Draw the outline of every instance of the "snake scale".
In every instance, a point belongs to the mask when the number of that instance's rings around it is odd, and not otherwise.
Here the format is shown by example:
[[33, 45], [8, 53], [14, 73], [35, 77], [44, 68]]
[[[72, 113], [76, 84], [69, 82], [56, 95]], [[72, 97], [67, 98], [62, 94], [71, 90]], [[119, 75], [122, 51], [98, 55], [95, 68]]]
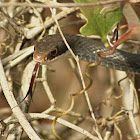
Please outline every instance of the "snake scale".
[[[53, 61], [53, 60], [57, 60], [57, 58], [70, 57], [70, 54], [62, 38], [59, 34], [55, 34], [53, 35], [49, 35], [43, 38], [35, 45], [35, 49], [33, 59], [38, 62], [41, 62], [41, 64], [46, 64]], [[99, 61], [97, 52], [109, 52], [110, 50], [105, 48], [103, 43], [101, 41], [97, 40], [90, 39], [86, 37], [84, 37], [77, 35], [64, 34], [65, 37], [68, 43], [76, 56], [77, 54], [81, 60], [84, 60], [90, 62], [97, 62]], [[134, 54], [120, 50], [116, 49], [115, 53], [111, 55], [105, 56], [101, 56], [102, 60], [101, 63], [101, 65], [118, 70], [125, 71], [133, 73], [140, 73], [140, 55], [138, 54]]]

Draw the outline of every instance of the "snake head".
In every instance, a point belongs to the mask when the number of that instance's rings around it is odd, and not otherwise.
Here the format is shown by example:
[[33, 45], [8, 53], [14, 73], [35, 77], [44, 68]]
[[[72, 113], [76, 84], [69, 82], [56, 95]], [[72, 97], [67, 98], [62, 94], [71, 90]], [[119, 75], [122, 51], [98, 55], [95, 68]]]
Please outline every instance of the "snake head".
[[[42, 64], [48, 64], [48, 63], [58, 59], [59, 58], [60, 58], [66, 54], [68, 53], [65, 52], [69, 52], [66, 50], [68, 50], [63, 41], [60, 37], [60, 35], [56, 35], [58, 34], [54, 35], [50, 35], [43, 38], [35, 45], [35, 48], [33, 57], [34, 61], [39, 62]], [[69, 55], [65, 55], [67, 56]]]

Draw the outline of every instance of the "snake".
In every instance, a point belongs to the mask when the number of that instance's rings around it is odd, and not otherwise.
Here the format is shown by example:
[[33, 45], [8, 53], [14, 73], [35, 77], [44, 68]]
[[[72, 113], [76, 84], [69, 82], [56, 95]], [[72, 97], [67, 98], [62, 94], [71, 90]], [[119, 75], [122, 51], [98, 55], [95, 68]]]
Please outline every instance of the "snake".
[[[72, 56], [69, 50], [65, 44], [60, 34], [55, 34], [51, 35], [48, 35], [44, 37], [39, 41], [36, 43], [33, 56], [34, 61], [39, 62], [42, 64], [47, 64], [56, 60], [58, 60], [61, 58], [67, 58]], [[79, 59], [93, 63], [95, 63], [99, 61], [99, 57], [98, 54], [99, 52], [103, 52], [107, 53], [111, 51], [105, 47], [103, 43], [99, 40], [93, 39], [88, 38], [84, 36], [69, 34], [64, 34], [64, 36], [70, 47], [75, 55], [79, 57]], [[113, 54], [104, 56], [101, 55], [101, 61], [100, 65], [108, 67], [114, 69], [122, 71], [127, 71], [125, 72], [131, 73], [140, 74], [140, 55], [128, 52], [122, 50], [116, 49], [116, 50]]]

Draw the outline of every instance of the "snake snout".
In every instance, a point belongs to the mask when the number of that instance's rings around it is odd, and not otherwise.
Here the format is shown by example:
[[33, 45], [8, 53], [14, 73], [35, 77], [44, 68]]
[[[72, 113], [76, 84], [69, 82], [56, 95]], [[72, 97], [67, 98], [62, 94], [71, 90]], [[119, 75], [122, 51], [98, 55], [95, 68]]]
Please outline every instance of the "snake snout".
[[45, 59], [47, 59], [45, 54], [43, 53], [36, 53], [36, 51], [33, 55], [33, 57], [34, 61], [42, 63], [44, 63], [48, 60]]

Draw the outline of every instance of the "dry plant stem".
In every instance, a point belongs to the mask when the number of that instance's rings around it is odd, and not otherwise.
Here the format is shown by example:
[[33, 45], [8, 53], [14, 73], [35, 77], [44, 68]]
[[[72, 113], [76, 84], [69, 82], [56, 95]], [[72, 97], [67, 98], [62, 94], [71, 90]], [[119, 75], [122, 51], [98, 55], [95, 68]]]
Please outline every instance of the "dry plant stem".
[[[32, 75], [32, 73], [34, 69], [36, 63], [33, 61], [29, 63], [28, 64], [25, 68], [23, 72], [21, 83], [21, 89], [19, 91], [17, 100], [20, 102], [23, 100], [26, 95], [28, 91]], [[17, 139], [18, 136], [18, 139], [21, 139], [21, 136], [23, 132], [23, 130], [20, 125], [15, 125], [13, 124], [8, 126], [10, 126], [10, 128], [8, 132], [12, 130], [10, 129], [14, 129], [14, 131], [13, 131], [8, 135], [7, 139], [11, 140], [12, 139]], [[22, 112], [28, 112], [30, 103], [31, 101], [31, 97], [29, 96], [21, 103], [19, 103], [19, 105], [22, 110]]]
[[[9, 7], [5, 10], [10, 14], [8, 15], [13, 16], [14, 10], [15, 12], [15, 7]], [[10, 2], [18, 2], [18, 0], [10, 0]], [[2, 0], [0, 1], [4, 2], [6, 1]]]
[[15, 116], [18, 120], [21, 125], [31, 140], [32, 139], [40, 140], [40, 138], [33, 129], [30, 124], [27, 120], [26, 118], [19, 107], [13, 95], [13, 94], [10, 89], [6, 78], [5, 75], [1, 60], [0, 58], [0, 81], [4, 94], [5, 97], [8, 103], [12, 109], [12, 111]]
[[[114, 131], [114, 126], [116, 125], [116, 122], [113, 123], [112, 124], [107, 124], [107, 129], [106, 129], [105, 136], [104, 136], [104, 140], [109, 140], [113, 134]], [[110, 113], [110, 116], [112, 116], [114, 114], [114, 108], [112, 108], [112, 112]], [[118, 113], [112, 117], [109, 117], [112, 118], [112, 120], [115, 119], [115, 116], [117, 116]], [[119, 130], [117, 129], [118, 127], [116, 126], [115, 128], [116, 128], [117, 131]], [[121, 112], [120, 113], [121, 113]], [[117, 128], [116, 127], [117, 127]], [[120, 134], [120, 133], [119, 133]]]
[[133, 86], [130, 82], [130, 94], [129, 92], [130, 96], [129, 94], [130, 98], [129, 96], [130, 100], [129, 98], [129, 104], [130, 106], [128, 111], [129, 115], [129, 118], [131, 123], [136, 136], [139, 134], [138, 126], [137, 125], [135, 121], [133, 113], [135, 109], [135, 105], [138, 103], [136, 103], [137, 99], [136, 101], [134, 94]]
[[13, 43], [13, 36], [8, 29], [1, 24], [1, 21], [0, 23], [0, 27], [4, 29], [10, 36], [12, 40]]
[[[89, 99], [87, 91], [84, 92], [84, 93], [88, 106], [90, 112], [93, 119], [95, 123], [95, 129], [94, 130], [97, 134], [100, 140], [102, 140], [102, 137], [99, 132], [98, 127], [95, 116], [93, 112], [93, 110]], [[85, 89], [86, 88], [84, 80], [80, 66], [79, 61], [79, 59], [77, 59], [78, 61], [77, 60], [77, 65], [80, 76], [82, 83], [83, 89]], [[77, 58], [78, 58], [78, 57], [77, 56]]]
[[0, 111], [0, 115], [11, 114], [11, 109], [8, 107], [3, 107], [5, 108], [1, 108]]
[[[17, 99], [20, 102], [19, 105], [22, 110], [22, 112], [28, 112], [30, 103], [31, 102], [31, 98], [29, 95], [21, 104], [22, 99], [23, 100], [27, 93], [30, 85], [32, 74], [36, 63], [33, 61], [29, 63], [28, 63], [23, 72], [21, 83], [21, 87], [18, 94], [19, 95]], [[23, 130], [21, 126], [19, 125], [11, 124], [10, 126], [9, 124], [10, 128], [9, 127], [8, 132], [10, 132], [12, 128], [15, 131], [13, 131], [8, 135], [7, 139], [11, 140], [12, 139], [21, 139], [21, 135], [23, 134]]]
[[[128, 110], [129, 114], [129, 118], [131, 122], [132, 126], [136, 136], [139, 134], [138, 126], [137, 125], [135, 121], [133, 113], [134, 111], [134, 104], [137, 104], [135, 99], [133, 87], [131, 83], [130, 84], [130, 110]], [[140, 121], [140, 120], [139, 119], [139, 121]]]
[[[55, 102], [55, 100], [49, 86], [47, 80], [47, 66], [46, 65], [42, 65], [42, 78], [45, 79], [42, 83], [44, 87], [44, 91], [45, 90], [48, 97], [51, 103], [51, 108], [54, 108]], [[54, 34], [55, 33], [54, 30], [54, 26], [52, 26], [49, 31], [49, 34]], [[53, 15], [56, 15], [56, 9], [53, 9], [52, 11]]]
[[136, 106], [134, 112], [134, 113], [138, 113], [140, 108], [139, 103], [138, 94], [134, 85], [134, 84], [130, 78], [129, 81], [133, 88], [135, 96], [136, 102]]
[[111, 131], [106, 131], [104, 138], [104, 140], [109, 140], [112, 134], [111, 135]]
[[[57, 122], [70, 128], [84, 135], [93, 140], [99, 140], [99, 138], [98, 138], [95, 136], [94, 136], [87, 131], [69, 122], [65, 120], [59, 118], [58, 117]], [[55, 118], [55, 116], [53, 116], [41, 113], [27, 113], [29, 114], [25, 113], [25, 116], [29, 119], [27, 120], [31, 121], [39, 119], [45, 119], [54, 120]], [[16, 123], [17, 121], [18, 120], [13, 120], [12, 123]]]
[[[121, 83], [122, 88], [123, 86], [124, 94], [122, 98], [124, 107], [128, 112], [129, 116], [129, 118], [131, 123], [131, 127], [133, 128], [135, 135], [138, 135], [139, 134], [138, 127], [135, 121], [134, 116], [134, 111], [136, 107], [135, 105], [137, 104], [134, 94], [134, 92], [133, 85], [128, 81], [130, 80], [125, 80], [125, 81]], [[119, 74], [117, 75], [120, 80], [122, 76], [123, 77], [124, 77], [123, 73], [125, 72], [120, 72], [123, 74], [121, 75]], [[139, 119], [138, 121], [140, 121]]]
[[41, 113], [46, 114], [47, 114], [51, 113], [54, 109], [54, 105], [51, 106], [46, 110]]
[[[129, 118], [131, 122], [133, 129], [135, 133], [135, 136], [138, 136], [139, 134], [138, 126], [137, 125], [134, 118], [133, 111], [130, 110], [129, 113]], [[139, 121], [140, 121], [140, 120], [139, 119]]]
[[46, 79], [42, 82], [44, 89], [45, 90], [48, 97], [52, 105], [55, 105], [55, 100], [52, 94], [47, 81], [47, 75], [46, 77], [47, 73], [47, 66], [43, 65], [42, 66], [42, 78]]
[[[20, 90], [19, 91], [18, 101], [21, 102], [25, 97], [26, 96], [29, 89], [32, 76], [32, 74], [33, 74], [36, 63], [37, 62], [32, 61], [31, 62], [27, 64], [23, 72], [21, 83], [22, 85]], [[23, 112], [28, 112], [29, 107], [31, 100], [31, 96], [27, 96], [27, 97], [21, 104], [20, 102], [20, 107], [21, 107]]]
[[[23, 35], [23, 28], [17, 25], [14, 21], [7, 13], [5, 9], [1, 9], [1, 11], [5, 16], [11, 25], [18, 34], [16, 35]], [[0, 4], [1, 4], [1, 3], [0, 2]]]
[[[122, 123], [120, 122], [125, 121], [129, 119], [129, 116], [127, 114], [123, 114], [123, 115], [116, 116], [115, 118], [110, 120], [107, 122], [107, 126], [112, 125], [114, 125], [116, 123]], [[8, 118], [4, 120], [4, 124], [5, 123], [8, 125], [13, 123], [17, 123], [19, 122], [15, 119], [12, 119], [11, 115], [9, 118], [8, 116]], [[56, 111], [56, 109], [52, 106], [43, 112], [41, 113], [43, 114], [47, 114], [53, 112], [51, 111]], [[85, 118], [85, 119], [91, 121], [89, 122], [93, 122], [93, 119], [89, 118]], [[139, 116], [139, 114], [137, 113], [133, 115], [135, 116], [133, 117]], [[72, 116], [79, 117], [79, 115], [73, 115], [72, 113]], [[60, 112], [65, 112], [63, 111], [57, 111]], [[30, 119], [32, 121], [35, 119]], [[71, 114], [71, 113], [72, 112], [68, 113]], [[125, 112], [124, 110], [123, 112]]]
[[[70, 7], [68, 8], [73, 7], [88, 7], [99, 6], [103, 5], [116, 4], [118, 2], [122, 2], [125, 0], [117, 0], [111, 1], [113, 0], [110, 0], [106, 1], [102, 1], [95, 3], [76, 3], [78, 4], [74, 3], [60, 3], [62, 4], [58, 3], [55, 3], [51, 4], [53, 3], [48, 4], [44, 5], [46, 4], [33, 3], [32, 6], [34, 7], [50, 8], [55, 8], [66, 7]], [[21, 6], [31, 7], [31, 5], [27, 5], [29, 4], [25, 2], [22, 3], [18, 2], [12, 3], [14, 2], [6, 2], [8, 3], [4, 2], [6, 3], [2, 3], [1, 2], [0, 7], [3, 7], [16, 6], [23, 7]]]
[[72, 58], [68, 58], [68, 60], [70, 64], [70, 65], [74, 71], [75, 74], [80, 84], [82, 90], [83, 86], [82, 88], [82, 83], [79, 73], [77, 69], [77, 65], [76, 65], [74, 60]]
[[[57, 30], [57, 26], [55, 25], [51, 27], [49, 31], [49, 34], [55, 34]], [[52, 12], [51, 10], [53, 16], [56, 16], [56, 8], [52, 8]], [[54, 3], [55, 3], [58, 1], [56, 0], [51, 1]], [[47, 0], [47, 3], [51, 2]], [[62, 11], [63, 11], [63, 10], [62, 9]]]
[[23, 42], [24, 37], [22, 35], [22, 37], [17, 39], [17, 43], [15, 48], [14, 53], [19, 52], [22, 44]]
[[120, 128], [116, 125], [118, 124], [114, 123], [115, 128], [119, 134], [120, 140], [122, 140], [122, 134]]
[[31, 48], [23, 54], [18, 57], [5, 66], [4, 69], [8, 69], [14, 66], [20, 62], [28, 56], [33, 53], [34, 49], [33, 47]]
[[[14, 17], [19, 17], [25, 14], [29, 11], [29, 8], [26, 8], [26, 11], [24, 7], [19, 7], [19, 10], [15, 11], [17, 10], [14, 11], [13, 15], [10, 15], [12, 19]], [[0, 25], [4, 26], [5, 27], [6, 27], [8, 23], [9, 23], [7, 19], [2, 20], [4, 21], [0, 21]], [[23, 10], [24, 8], [24, 12]], [[23, 11], [23, 12], [22, 13], [22, 11]]]
[[[34, 28], [29, 30], [30, 29], [24, 28], [24, 34], [27, 39], [29, 39], [33, 38], [43, 30], [43, 26], [41, 25], [39, 26], [38, 26]], [[71, 14], [77, 10], [79, 8], [71, 8], [67, 10], [61, 12], [56, 15], [55, 16], [56, 19], [59, 20], [65, 17], [70, 14]], [[47, 17], [44, 23], [45, 28], [47, 28], [51, 26], [51, 25], [55, 23], [56, 22], [52, 19], [54, 18], [50, 18], [48, 19]]]
[[10, 140], [14, 139], [19, 140], [21, 139], [22, 131], [23, 133], [23, 127], [22, 129], [21, 125], [17, 124], [10, 124], [8, 127], [8, 135], [6, 139], [6, 140]]
[[[71, 95], [73, 94], [70, 95], [71, 99], [71, 104], [69, 109], [67, 110], [65, 110], [67, 111], [61, 114], [58, 114], [55, 118], [52, 124], [52, 129], [54, 134], [58, 139], [62, 140], [62, 139], [57, 133], [55, 129], [56, 121], [58, 118], [66, 114], [72, 110], [74, 105], [74, 97]], [[52, 17], [54, 20], [58, 29], [61, 36], [64, 42], [72, 55], [76, 61], [77, 63], [76, 57], [69, 45], [65, 37], [64, 36], [64, 35], [60, 27], [55, 15], [53, 15], [53, 11], [51, 7], [50, 10], [52, 14]]]
[[[76, 112], [71, 111], [67, 114], [72, 116], [75, 117], [83, 117], [80, 113], [76, 113]], [[60, 108], [57, 107], [52, 110], [52, 111], [62, 113], [66, 111]]]
[[[23, 29], [25, 30], [21, 30], [24, 32], [24, 36], [28, 39], [32, 39], [33, 38], [41, 32], [44, 28], [44, 27], [47, 28], [51, 26], [51, 25], [55, 23], [53, 19], [54, 18], [48, 18], [50, 19], [46, 18], [46, 20], [43, 24], [42, 22], [43, 26], [41, 25], [38, 26], [31, 29], [25, 28]], [[59, 20], [65, 17], [70, 14], [71, 14], [77, 10], [79, 8], [71, 8], [66, 10], [65, 10], [61, 12], [56, 15], [56, 19]], [[34, 6], [33, 2], [32, 5], [30, 5], [30, 7], [34, 7]], [[25, 4], [29, 5], [28, 3]]]
[[3, 65], [9, 62], [10, 61], [11, 61], [17, 57], [25, 53], [26, 52], [30, 51], [31, 49], [33, 51], [34, 46], [30, 46], [32, 47], [29, 47], [25, 49], [19, 51], [11, 55], [10, 55], [7, 57], [3, 59], [2, 58], [2, 63]]
[[[61, 36], [63, 38], [64, 42], [72, 55], [76, 61], [78, 68], [82, 83], [84, 90], [86, 88], [84, 80], [82, 74], [79, 62], [79, 58], [76, 56], [75, 55], [71, 49], [64, 36], [62, 31], [56, 18], [54, 18], [56, 17], [52, 15], [55, 22], [57, 26]], [[101, 139], [102, 140], [102, 138], [98, 130], [98, 126], [96, 122], [96, 121], [92, 108], [89, 98], [87, 93], [86, 91], [85, 95], [88, 105], [89, 109], [91, 113], [91, 115], [93, 118], [95, 122], [96, 128], [95, 127], [95, 132], [96, 132], [100, 140]], [[52, 9], [51, 10], [52, 12]]]
[[[42, 18], [40, 14], [37, 10], [38, 9], [36, 9], [32, 6], [33, 9], [35, 14], [36, 14], [36, 17], [37, 15], [42, 25], [43, 31], [38, 39], [38, 40], [42, 38], [42, 37], [45, 33], [45, 26]], [[31, 0], [26, 0], [31, 6], [33, 4], [29, 1]]]

